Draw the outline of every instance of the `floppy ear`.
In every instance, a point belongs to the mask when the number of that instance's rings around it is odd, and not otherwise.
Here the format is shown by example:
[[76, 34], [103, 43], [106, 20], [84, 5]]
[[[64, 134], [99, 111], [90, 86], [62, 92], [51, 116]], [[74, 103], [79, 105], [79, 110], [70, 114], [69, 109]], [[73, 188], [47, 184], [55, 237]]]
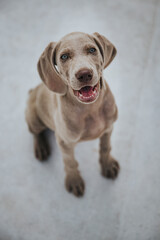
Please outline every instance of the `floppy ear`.
[[38, 71], [41, 78], [48, 88], [52, 91], [63, 95], [66, 93], [67, 87], [66, 85], [61, 78], [55, 67], [55, 52], [56, 44], [55, 42], [51, 42], [46, 48], [40, 57], [40, 58], [37, 65]]
[[93, 34], [94, 39], [99, 48], [100, 51], [104, 62], [104, 69], [111, 63], [115, 56], [117, 52], [117, 51], [114, 45], [105, 37], [96, 32], [96, 33]]

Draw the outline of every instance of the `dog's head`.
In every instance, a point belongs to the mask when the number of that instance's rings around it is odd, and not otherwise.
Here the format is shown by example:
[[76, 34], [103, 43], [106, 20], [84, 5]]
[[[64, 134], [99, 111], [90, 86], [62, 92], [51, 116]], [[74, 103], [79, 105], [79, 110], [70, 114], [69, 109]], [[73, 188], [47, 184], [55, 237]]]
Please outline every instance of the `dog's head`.
[[96, 101], [99, 95], [100, 90], [103, 86], [102, 79], [102, 72], [110, 63], [116, 55], [116, 49], [112, 43], [108, 41], [105, 37], [97, 33], [90, 35], [84, 33], [77, 32], [71, 33], [62, 38], [58, 43], [52, 42], [50, 43], [42, 54], [38, 62], [38, 71], [41, 78], [50, 90], [60, 94], [64, 95], [68, 92], [79, 101], [83, 103], [90, 103]]

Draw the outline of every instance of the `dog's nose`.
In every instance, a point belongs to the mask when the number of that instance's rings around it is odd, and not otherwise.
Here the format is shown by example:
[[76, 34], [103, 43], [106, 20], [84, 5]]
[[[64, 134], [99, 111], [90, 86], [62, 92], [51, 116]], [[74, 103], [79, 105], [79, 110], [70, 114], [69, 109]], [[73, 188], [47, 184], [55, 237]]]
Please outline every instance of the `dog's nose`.
[[91, 81], [92, 77], [93, 77], [93, 73], [92, 70], [86, 69], [82, 69], [80, 70], [75, 74], [77, 79], [81, 82], [86, 82]]

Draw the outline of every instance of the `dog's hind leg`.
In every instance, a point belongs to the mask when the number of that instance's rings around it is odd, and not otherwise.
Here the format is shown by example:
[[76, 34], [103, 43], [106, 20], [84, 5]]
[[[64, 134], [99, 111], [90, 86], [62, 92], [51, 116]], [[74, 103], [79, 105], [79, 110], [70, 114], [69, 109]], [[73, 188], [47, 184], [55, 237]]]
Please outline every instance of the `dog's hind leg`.
[[35, 157], [41, 161], [47, 160], [48, 156], [49, 158], [50, 152], [50, 147], [47, 139], [45, 133], [45, 131], [42, 132], [38, 134], [34, 134], [34, 149]]
[[45, 131], [47, 128], [43, 122], [42, 122], [37, 113], [36, 108], [36, 94], [37, 88], [33, 89], [35, 90], [30, 91], [30, 93], [27, 107], [26, 112], [26, 120], [28, 125], [29, 131], [33, 134], [34, 138], [34, 149], [35, 157], [41, 161], [46, 160], [50, 154], [50, 150], [48, 142], [45, 135]]

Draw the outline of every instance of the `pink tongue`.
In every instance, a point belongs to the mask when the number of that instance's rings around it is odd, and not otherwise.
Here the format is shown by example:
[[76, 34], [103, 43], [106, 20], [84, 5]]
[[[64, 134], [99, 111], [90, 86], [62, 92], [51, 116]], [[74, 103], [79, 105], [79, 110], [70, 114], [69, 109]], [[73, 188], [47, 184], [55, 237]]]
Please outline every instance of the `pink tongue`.
[[92, 95], [93, 91], [93, 88], [90, 86], [85, 87], [81, 88], [80, 92], [84, 97], [88, 97]]

